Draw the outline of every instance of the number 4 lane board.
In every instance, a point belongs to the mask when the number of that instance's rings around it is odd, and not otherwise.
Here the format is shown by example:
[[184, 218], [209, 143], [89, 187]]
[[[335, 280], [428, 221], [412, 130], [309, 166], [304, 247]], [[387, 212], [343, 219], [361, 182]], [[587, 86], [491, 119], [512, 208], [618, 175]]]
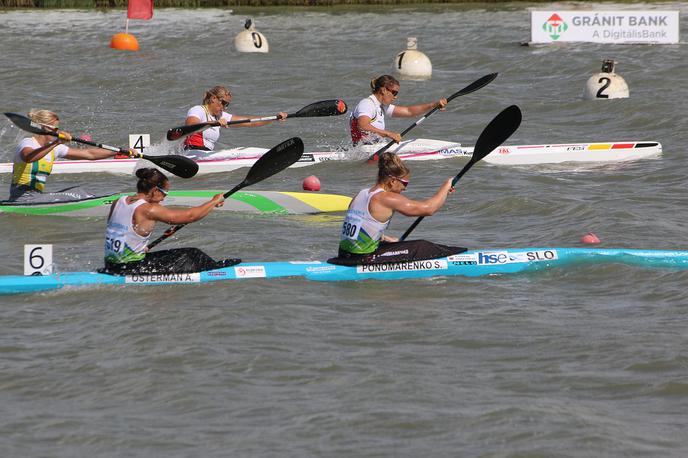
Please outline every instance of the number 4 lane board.
[[[224, 205], [216, 210], [252, 213], [290, 214], [314, 214], [328, 212], [341, 212], [346, 211], [350, 202], [350, 197], [332, 194], [293, 192], [261, 191], [238, 191], [227, 199]], [[119, 194], [73, 202], [41, 204], [0, 204], [0, 213], [12, 213], [26, 215], [77, 216], [107, 216], [111, 203], [121, 196], [132, 195], [128, 194]], [[220, 190], [198, 190], [196, 191], [171, 191], [163, 203], [167, 206], [196, 206], [208, 200], [214, 195], [224, 192]]]

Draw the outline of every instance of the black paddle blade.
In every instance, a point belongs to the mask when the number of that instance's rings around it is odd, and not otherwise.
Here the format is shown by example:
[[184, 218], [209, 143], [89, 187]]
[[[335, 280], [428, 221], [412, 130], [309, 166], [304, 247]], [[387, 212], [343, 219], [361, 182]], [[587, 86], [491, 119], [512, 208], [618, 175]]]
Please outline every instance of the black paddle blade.
[[476, 91], [480, 89], [488, 84], [494, 80], [499, 74], [495, 72], [484, 76], [457, 92], [451, 95], [447, 100], [448, 102], [459, 96], [465, 95]]
[[511, 105], [498, 114], [488, 125], [479, 136], [475, 146], [471, 161], [479, 161], [499, 146], [511, 136], [519, 128], [522, 118], [522, 113], [518, 106]]
[[272, 148], [268, 152], [261, 156], [251, 168], [242, 184], [244, 186], [248, 186], [268, 178], [285, 169], [299, 160], [304, 150], [304, 145], [301, 139], [297, 137], [293, 137]]
[[218, 123], [212, 123], [204, 122], [206, 123], [201, 123], [181, 126], [169, 129], [166, 135], [167, 141], [174, 141], [178, 139], [210, 126], [214, 124], [220, 124]]
[[327, 101], [322, 101], [311, 104], [304, 107], [295, 113], [288, 116], [290, 117], [317, 117], [332, 116], [344, 114], [347, 110], [347, 104], [342, 100], [325, 100]]
[[35, 134], [42, 135], [50, 135], [57, 136], [57, 134], [44, 128], [39, 124], [34, 122], [27, 117], [19, 114], [8, 112], [3, 113], [9, 118], [11, 122], [21, 129]]
[[197, 163], [190, 158], [179, 155], [151, 156], [141, 155], [142, 158], [153, 163], [159, 167], [168, 171], [173, 174], [182, 178], [191, 178], [197, 174], [199, 167]]

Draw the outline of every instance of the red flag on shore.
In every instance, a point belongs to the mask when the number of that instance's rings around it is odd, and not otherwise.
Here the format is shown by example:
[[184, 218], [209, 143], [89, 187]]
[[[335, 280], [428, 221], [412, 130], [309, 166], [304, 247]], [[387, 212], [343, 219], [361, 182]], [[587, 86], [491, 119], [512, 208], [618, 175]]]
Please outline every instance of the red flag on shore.
[[153, 0], [128, 0], [128, 8], [127, 19], [135, 19], [150, 20], [153, 15]]

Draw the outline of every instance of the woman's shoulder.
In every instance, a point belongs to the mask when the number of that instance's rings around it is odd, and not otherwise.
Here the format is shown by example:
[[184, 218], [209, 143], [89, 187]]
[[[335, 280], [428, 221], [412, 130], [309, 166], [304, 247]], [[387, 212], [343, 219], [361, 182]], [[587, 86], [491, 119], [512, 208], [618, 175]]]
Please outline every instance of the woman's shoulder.
[[202, 120], [202, 119], [206, 117], [206, 113], [204, 107], [201, 105], [197, 105], [192, 107], [187, 111], [187, 117], [188, 117], [192, 116], [197, 117]]
[[25, 137], [19, 142], [18, 147], [19, 150], [29, 147], [35, 148], [40, 146], [37, 140], [33, 137]]

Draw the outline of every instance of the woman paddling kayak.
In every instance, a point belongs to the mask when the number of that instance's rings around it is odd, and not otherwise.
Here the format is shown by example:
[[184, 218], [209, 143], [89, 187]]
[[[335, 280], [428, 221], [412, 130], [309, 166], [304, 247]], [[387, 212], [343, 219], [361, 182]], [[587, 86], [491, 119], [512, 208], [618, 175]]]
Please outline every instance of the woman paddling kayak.
[[[82, 200], [96, 196], [84, 190], [74, 186], [58, 192], [44, 192], [47, 179], [52, 170], [54, 161], [58, 158], [96, 160], [114, 156], [116, 152], [98, 148], [71, 148], [63, 143], [71, 141], [72, 135], [62, 130], [58, 139], [48, 135], [35, 135], [21, 140], [15, 152], [9, 200], [15, 202], [45, 203], [49, 202]], [[31, 110], [27, 115], [32, 121], [56, 132], [59, 124], [59, 116], [50, 110]]]
[[[202, 104], [193, 107], [188, 111], [186, 116], [185, 125], [189, 125], [210, 122], [219, 122], [221, 126], [208, 128], [200, 132], [195, 133], [187, 137], [184, 142], [184, 149], [188, 151], [201, 152], [209, 152], [214, 150], [215, 144], [219, 138], [220, 134], [220, 127], [255, 127], [264, 125], [273, 121], [266, 121], [227, 125], [231, 121], [259, 118], [256, 116], [251, 116], [233, 115], [224, 111], [232, 99], [232, 95], [230, 91], [222, 86], [216, 86], [205, 92]], [[288, 114], [285, 112], [279, 112], [276, 116], [281, 120], [287, 119]]]
[[328, 259], [330, 263], [344, 265], [354, 265], [378, 263], [386, 263], [427, 260], [465, 252], [466, 248], [441, 245], [422, 240], [402, 241], [384, 234], [395, 212], [408, 216], [429, 216], [438, 211], [444, 204], [448, 195], [454, 191], [451, 177], [444, 182], [434, 196], [422, 201], [411, 200], [401, 195], [409, 183], [410, 171], [396, 154], [387, 152], [381, 154], [378, 163], [378, 174], [376, 184], [372, 187], [361, 190], [351, 202], [341, 230], [338, 258]]
[[445, 98], [432, 102], [408, 106], [396, 105], [392, 104], [397, 97], [400, 89], [400, 82], [391, 75], [383, 75], [372, 80], [370, 85], [372, 92], [370, 96], [360, 101], [350, 116], [350, 132], [354, 146], [360, 143], [371, 144], [378, 142], [381, 137], [391, 139], [398, 143], [401, 141], [401, 135], [396, 132], [385, 130], [385, 116], [394, 117], [412, 117], [434, 108], [443, 109], [448, 102]]
[[170, 185], [166, 176], [157, 169], [143, 168], [136, 171], [137, 180], [137, 195], [122, 197], [112, 203], [107, 223], [105, 246], [105, 268], [99, 272], [118, 275], [139, 274], [162, 274], [199, 272], [238, 264], [241, 259], [230, 259], [217, 262], [198, 248], [182, 248], [151, 252], [147, 252], [148, 241], [157, 221], [172, 224], [187, 224], [204, 218], [215, 208], [223, 205], [224, 199], [223, 194], [218, 194], [202, 205], [184, 209], [169, 209], [160, 204], [168, 194]]

